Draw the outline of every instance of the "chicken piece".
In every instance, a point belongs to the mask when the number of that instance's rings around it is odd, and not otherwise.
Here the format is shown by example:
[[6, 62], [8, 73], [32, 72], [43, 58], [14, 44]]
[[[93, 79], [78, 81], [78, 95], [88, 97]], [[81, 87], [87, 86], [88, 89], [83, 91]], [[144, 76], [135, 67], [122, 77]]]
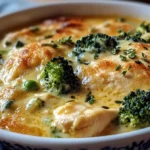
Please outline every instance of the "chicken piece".
[[23, 91], [15, 87], [7, 87], [3, 89], [1, 89], [0, 94], [0, 101], [4, 99], [9, 99], [13, 100], [14, 99], [18, 96], [21, 96], [23, 93]]
[[[82, 88], [84, 88], [87, 90], [94, 91], [98, 91], [97, 97], [98, 95], [100, 100], [105, 94], [105, 97], [108, 97], [103, 100], [110, 101], [114, 103], [116, 99], [123, 99], [123, 97], [127, 95], [130, 91], [134, 91], [138, 89], [148, 90], [150, 86], [150, 70], [148, 66], [149, 66], [150, 54], [150, 44], [139, 43], [131, 42], [133, 43], [129, 46], [128, 46], [128, 42], [120, 44], [121, 50], [119, 54], [119, 55], [115, 55], [111, 55], [110, 52], [101, 53], [98, 60], [91, 61], [89, 65], [78, 65], [75, 70], [76, 70], [76, 74], [80, 79], [82, 82]], [[122, 61], [120, 57], [120, 55], [123, 55], [124, 55], [124, 50], [128, 50], [126, 49], [131, 49], [135, 50], [136, 55], [136, 59], [130, 59], [127, 55], [127, 61]], [[148, 62], [148, 64], [144, 59], [142, 55], [142, 52], [146, 58]], [[116, 67], [119, 66], [120, 64], [120, 69], [116, 70]], [[143, 51], [144, 47], [148, 50]], [[141, 62], [140, 64], [135, 61], [139, 61], [138, 60]]]
[[44, 64], [48, 61], [53, 57], [54, 57], [56, 53], [54, 49], [51, 47], [42, 47], [40, 43], [32, 43], [23, 48], [14, 50], [10, 55], [10, 56], [6, 61], [1, 70], [0, 75], [1, 81], [2, 79], [5, 83], [6, 82], [10, 81], [18, 77], [24, 73], [27, 69], [30, 69], [34, 67], [38, 66], [42, 64]]
[[[36, 41], [33, 37], [29, 38], [31, 34], [32, 34], [36, 37], [29, 29], [29, 28], [24, 29], [20, 31], [9, 34], [5, 40], [4, 39], [4, 43], [7, 41], [17, 41], [21, 36], [24, 40], [21, 41], [25, 41], [25, 39], [28, 39], [28, 43], [26, 40], [27, 45], [25, 45], [25, 47], [18, 49], [12, 50], [8, 56], [8, 58], [2, 68], [0, 72], [0, 79], [7, 83], [9, 81], [11, 81], [23, 74], [27, 69], [30, 69], [38, 66], [42, 64], [44, 64], [52, 58], [56, 56], [63, 55], [65, 54], [61, 54], [66, 52], [62, 51], [57, 51], [51, 46], [42, 46], [43, 43], [48, 43], [52, 41], [56, 41], [64, 37], [69, 37], [70, 35], [74, 35], [74, 37], [78, 38], [83, 36], [84, 35], [88, 34], [87, 31], [88, 29], [80, 19], [77, 19], [73, 18], [75, 19], [62, 20], [64, 19], [58, 21], [52, 20], [50, 22], [44, 23], [40, 26], [40, 32], [46, 28], [52, 28], [52, 30], [56, 32], [52, 39], [43, 39], [39, 41], [41, 42], [33, 42]], [[74, 27], [73, 31], [72, 27]], [[84, 27], [84, 31], [83, 33], [83, 29]], [[27, 44], [30, 43], [32, 44]]]
[[59, 107], [54, 110], [54, 120], [53, 125], [64, 132], [72, 134], [75, 137], [89, 137], [97, 135], [101, 133], [112, 120], [116, 118], [118, 114], [118, 110], [112, 109], [94, 108], [92, 106], [80, 104], [75, 102], [69, 102], [64, 105]]
[[[40, 41], [46, 39], [48, 39], [59, 40], [57, 39], [66, 36], [74, 35], [75, 36], [82, 35], [83, 32], [86, 32], [86, 30], [89, 30], [85, 28], [85, 24], [83, 20], [84, 19], [79, 18], [71, 17], [71, 18], [61, 17], [57, 18], [49, 19], [39, 24], [25, 28], [24, 29], [13, 32], [7, 34], [3, 40], [3, 45], [6, 46], [8, 45], [6, 43], [9, 41], [11, 44], [8, 46], [13, 47], [14, 47], [17, 41], [21, 41], [26, 44], [27, 44]], [[76, 34], [77, 32], [77, 35]], [[53, 38], [54, 36], [54, 39]]]
[[96, 30], [101, 33], [107, 34], [111, 36], [118, 35], [118, 30], [122, 30], [126, 32], [128, 32], [132, 30], [133, 30], [133, 26], [125, 22], [119, 22], [116, 20], [112, 20], [114, 19], [110, 20], [112, 19], [108, 20], [108, 21], [101, 24], [97, 26], [96, 25]]

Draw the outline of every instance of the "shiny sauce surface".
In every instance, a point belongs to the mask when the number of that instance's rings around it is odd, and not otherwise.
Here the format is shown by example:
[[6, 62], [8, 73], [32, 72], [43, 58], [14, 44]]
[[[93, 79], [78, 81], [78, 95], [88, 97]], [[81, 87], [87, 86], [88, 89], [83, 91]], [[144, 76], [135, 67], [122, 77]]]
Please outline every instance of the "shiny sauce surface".
[[[125, 49], [135, 49], [136, 51], [137, 58], [140, 58], [143, 51], [150, 58], [150, 51], [144, 51], [143, 45], [150, 50], [150, 44], [146, 44], [122, 40], [119, 44], [121, 51], [119, 54], [113, 55], [109, 52], [104, 52], [99, 55], [98, 59], [94, 59], [90, 54], [82, 56], [91, 64], [82, 64], [78, 62], [72, 54], [75, 45], [59, 44], [57, 48], [53, 45], [42, 46], [46, 43], [56, 42], [61, 39], [71, 37], [73, 43], [90, 34], [102, 33], [111, 36], [117, 36], [121, 33], [117, 31], [122, 30], [126, 32], [135, 31], [136, 27], [143, 21], [131, 18], [105, 17], [60, 17], [46, 20], [38, 24], [13, 32], [7, 34], [0, 42], [0, 124], [0, 128], [14, 132], [38, 136], [48, 137], [63, 138], [98, 136], [122, 133], [134, 130], [135, 129], [114, 123], [114, 121], [117, 117], [121, 104], [115, 102], [123, 99], [130, 91], [134, 91], [139, 88], [144, 90], [148, 90], [150, 86], [150, 72], [145, 61], [141, 67], [132, 59], [128, 59], [128, 61], [121, 61], [120, 56]], [[42, 84], [40, 79], [41, 73], [47, 62], [54, 58], [60, 56], [71, 61], [75, 75], [80, 79], [81, 87], [77, 90], [67, 94], [56, 95], [48, 91]], [[33, 80], [39, 85], [37, 90], [30, 91], [23, 89], [24, 81]], [[94, 102], [91, 104], [86, 101], [86, 97], [90, 91], [94, 97]], [[128, 68], [131, 64], [132, 68], [123, 76], [122, 72], [129, 69]], [[37, 99], [42, 100], [42, 105], [38, 106]], [[115, 70], [118, 65], [122, 66], [120, 70]], [[7, 102], [11, 103], [6, 105]]]

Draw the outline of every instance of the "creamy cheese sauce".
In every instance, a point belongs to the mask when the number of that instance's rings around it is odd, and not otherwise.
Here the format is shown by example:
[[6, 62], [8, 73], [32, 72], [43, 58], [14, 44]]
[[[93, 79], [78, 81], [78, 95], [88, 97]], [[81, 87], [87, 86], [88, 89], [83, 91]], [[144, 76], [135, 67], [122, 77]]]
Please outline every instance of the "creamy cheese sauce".
[[[131, 18], [125, 18], [125, 21], [119, 21], [119, 17], [87, 17], [83, 18], [79, 17], [68, 17], [70, 18], [61, 17], [59, 18], [51, 19], [44, 21], [41, 23], [15, 32], [9, 33], [0, 41], [0, 50], [6, 51], [2, 56], [3, 63], [0, 67], [0, 124], [0, 128], [11, 131], [26, 134], [48, 137], [86, 137], [85, 133], [82, 134], [76, 133], [76, 127], [78, 132], [82, 133], [82, 129], [80, 129], [80, 122], [70, 127], [71, 121], [68, 118], [71, 117], [76, 114], [71, 115], [67, 118], [67, 114], [65, 118], [69, 120], [63, 127], [64, 120], [61, 123], [62, 115], [58, 120], [53, 111], [62, 106], [66, 106], [67, 107], [59, 111], [66, 114], [70, 111], [72, 114], [73, 109], [68, 110], [68, 108], [74, 106], [79, 103], [85, 107], [89, 112], [93, 109], [97, 112], [97, 108], [104, 110], [107, 107], [117, 112], [122, 105], [115, 102], [116, 100], [120, 100], [131, 91], [135, 90], [138, 88], [148, 90], [150, 85], [149, 75], [150, 73], [148, 69], [147, 70], [139, 67], [134, 63], [134, 60], [129, 60], [126, 62], [121, 61], [120, 56], [125, 49], [134, 48], [137, 52], [137, 58], [141, 58], [141, 52], [143, 48], [141, 44], [127, 41], [120, 42], [121, 52], [117, 55], [113, 55], [108, 52], [102, 53], [97, 60], [93, 60], [92, 55], [82, 56], [91, 62], [89, 65], [79, 64], [72, 55], [73, 46], [61, 45], [57, 48], [50, 46], [41, 47], [41, 43], [48, 43], [51, 41], [56, 41], [64, 37], [71, 37], [74, 42], [91, 33], [104, 33], [113, 36], [119, 35], [118, 30], [130, 31], [135, 29], [142, 21]], [[78, 76], [82, 84], [81, 89], [72, 93], [60, 96], [56, 96], [46, 90], [40, 81], [40, 75], [47, 61], [57, 56], [62, 56], [72, 61], [75, 74]], [[87, 136], [96, 136], [114, 134], [135, 130], [128, 127], [116, 125], [113, 121], [116, 117], [109, 117], [111, 118], [105, 125], [101, 132], [91, 134], [87, 134]], [[33, 80], [37, 82], [39, 87], [38, 91], [25, 91], [23, 88], [23, 82], [27, 80]], [[95, 102], [91, 105], [85, 101], [87, 94], [90, 90], [95, 98]], [[3, 111], [2, 112], [2, 107], [7, 100], [13, 101], [11, 107]], [[44, 102], [44, 106], [38, 107], [31, 102], [38, 98]], [[127, 72], [125, 78], [122, 74], [122, 71], [127, 69], [129, 65], [133, 65], [131, 70]], [[114, 71], [118, 64], [122, 64], [122, 69], [118, 71]], [[19, 40], [23, 46], [16, 48], [16, 45]], [[148, 58], [150, 56], [150, 51], [144, 51]], [[144, 45], [150, 50], [150, 44]], [[83, 110], [79, 105], [76, 109], [78, 112], [78, 107]], [[145, 68], [147, 64], [143, 62]], [[88, 112], [83, 112], [83, 114], [88, 114]], [[65, 105], [70, 103], [68, 107]], [[93, 119], [96, 115], [93, 114]]]

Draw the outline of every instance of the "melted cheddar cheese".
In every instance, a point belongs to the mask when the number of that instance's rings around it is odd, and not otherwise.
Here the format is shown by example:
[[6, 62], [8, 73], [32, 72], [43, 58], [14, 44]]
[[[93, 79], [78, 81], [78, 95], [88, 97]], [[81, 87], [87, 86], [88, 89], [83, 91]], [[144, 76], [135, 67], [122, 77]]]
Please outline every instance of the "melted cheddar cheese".
[[[105, 135], [114, 134], [131, 131], [131, 128], [123, 126], [117, 126], [112, 121], [117, 118], [119, 109], [122, 105], [115, 102], [118, 100], [122, 100], [130, 91], [134, 91], [139, 88], [144, 90], [148, 90], [150, 86], [150, 70], [146, 61], [141, 60], [141, 65], [137, 64], [134, 60], [140, 60], [143, 52], [145, 54], [147, 59], [150, 59], [150, 44], [122, 40], [119, 44], [120, 50], [119, 54], [113, 55], [109, 52], [101, 53], [98, 59], [91, 59], [91, 56], [87, 55], [86, 59], [90, 60], [90, 64], [87, 65], [77, 62], [70, 52], [75, 48], [73, 46], [63, 45], [59, 45], [58, 49], [52, 46], [42, 46], [43, 43], [49, 43], [52, 41], [56, 41], [65, 37], [71, 37], [74, 42], [91, 33], [102, 33], [111, 36], [118, 36], [118, 29], [127, 32], [133, 31], [142, 21], [131, 18], [126, 18], [126, 21], [119, 21], [118, 17], [59, 17], [57, 18], [49, 19], [37, 25], [7, 34], [1, 41], [0, 46], [4, 53], [2, 54], [0, 69], [0, 128], [11, 131], [25, 134], [48, 137], [87, 137]], [[61, 56], [72, 61], [74, 72], [81, 82], [81, 88], [77, 91], [59, 96], [54, 95], [46, 90], [40, 82], [39, 77], [46, 63], [53, 58]], [[39, 86], [39, 89], [34, 91], [27, 91], [23, 89], [23, 83], [27, 80], [33, 80], [37, 82]], [[136, 59], [131, 59], [127, 58], [127, 61], [123, 61], [120, 57], [126, 49], [134, 49], [136, 52]], [[94, 103], [92, 104], [85, 102], [86, 97], [89, 90], [94, 95], [95, 99]], [[38, 107], [31, 103], [35, 102], [35, 99], [40, 99], [44, 102], [44, 106]], [[4, 105], [8, 100], [13, 103], [10, 108], [4, 109]], [[17, 46], [17, 41], [21, 42], [21, 46]], [[116, 70], [117, 65], [121, 65], [120, 69]], [[29, 108], [32, 104], [33, 108]]]

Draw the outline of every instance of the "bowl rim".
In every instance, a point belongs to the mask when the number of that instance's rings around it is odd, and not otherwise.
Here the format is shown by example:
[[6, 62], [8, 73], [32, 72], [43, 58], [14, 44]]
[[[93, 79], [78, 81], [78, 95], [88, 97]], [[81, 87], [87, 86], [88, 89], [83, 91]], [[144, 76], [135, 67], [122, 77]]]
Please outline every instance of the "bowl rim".
[[[101, 136], [95, 137], [77, 138], [60, 138], [62, 139], [57, 138], [45, 137], [35, 136], [18, 133], [0, 129], [0, 143], [1, 141], [1, 137], [5, 139], [12, 139], [10, 140], [18, 139], [24, 143], [24, 141], [27, 141], [28, 143], [32, 143], [36, 141], [37, 143], [43, 141], [46, 143], [50, 143], [54, 145], [59, 144], [63, 145], [68, 144], [72, 145], [72, 143], [75, 144], [86, 144], [102, 142], [108, 142], [116, 140], [127, 139], [129, 139], [136, 136], [140, 136], [144, 134], [150, 134], [150, 127], [146, 127], [148, 128], [141, 129], [134, 131], [123, 133], [112, 135]], [[47, 2], [43, 4], [39, 4], [34, 6], [32, 4], [31, 7], [25, 8], [21, 10], [13, 12], [14, 13], [9, 13], [0, 17], [0, 20], [4, 18], [10, 17], [18, 14], [19, 13], [24, 12], [38, 8], [54, 6], [60, 5], [77, 4], [94, 4], [98, 3], [98, 4], [117, 5], [131, 5], [135, 7], [141, 6], [144, 7], [149, 7], [150, 9], [150, 5], [141, 2], [125, 1], [109, 0], [105, 1], [101, 0], [92, 0], [92, 3], [91, 0], [84, 0], [78, 1], [72, 0], [74, 1], [65, 0], [67, 1], [59, 2]], [[14, 139], [11, 138], [14, 137]], [[61, 144], [60, 142], [61, 140]]]
[[26, 7], [24, 7], [20, 10], [21, 9], [17, 10], [12, 11], [14, 12], [9, 12], [5, 14], [0, 15], [0, 18], [6, 17], [10, 15], [15, 15], [13, 14], [19, 13], [25, 11], [29, 11], [27, 10], [34, 9], [39, 7], [43, 7], [44, 5], [44, 7], [48, 5], [54, 5], [69, 4], [67, 3], [72, 4], [80, 3], [78, 4], [92, 3], [90, 4], [95, 3], [107, 4], [111, 3], [111, 5], [114, 4], [115, 4], [115, 5], [119, 3], [120, 4], [138, 5], [143, 5], [147, 6], [148, 4], [141, 1], [139, 2], [140, 1], [135, 1], [133, 0], [129, 1], [121, 0], [123, 1], [115, 0], [106, 0], [108, 1], [102, 0], [93, 0], [91, 3], [91, 0], [82, 0], [78, 1], [74, 0], [67, 0], [63, 1], [57, 1], [47, 2], [49, 1], [43, 2], [39, 2], [35, 3], [37, 2], [30, 3], [32, 4]]
[[[0, 134], [3, 135], [4, 139], [8, 139], [7, 140], [11, 139], [11, 141], [15, 139], [22, 141], [27, 141], [28, 143], [32, 143], [36, 141], [37, 143], [41, 143], [41, 141], [44, 141], [46, 143], [50, 143], [51, 145], [62, 144], [60, 145], [68, 144], [68, 142], [71, 146], [73, 144], [71, 143], [76, 144], [91, 144], [102, 142], [100, 143], [106, 142], [122, 140], [122, 139], [125, 140], [130, 139], [134, 137], [142, 136], [143, 135], [150, 134], [150, 127], [146, 127], [148, 128], [141, 129], [134, 131], [123, 133], [112, 135], [101, 136], [95, 137], [77, 138], [58, 138], [44, 137], [29, 135], [13, 132], [1, 129], [0, 130]], [[13, 137], [14, 139], [11, 138]], [[61, 144], [60, 142], [61, 140]]]
[[76, 4], [100, 4], [115, 5], [128, 5], [136, 7], [140, 6], [145, 7], [149, 7], [150, 9], [150, 4], [149, 4], [142, 2], [136, 1], [130, 0], [132, 1], [121, 0], [123, 1], [115, 0], [92, 0], [92, 3], [91, 0], [82, 0], [78, 1], [74, 0], [66, 0], [64, 1], [59, 1], [55, 2], [57, 1], [48, 2], [40, 3], [40, 1], [38, 5], [38, 3], [31, 4], [31, 6], [27, 6], [27, 7], [20, 9], [22, 10], [17, 10], [13, 12], [11, 12], [4, 14], [0, 15], [0, 19], [1, 19], [20, 13], [32, 10], [39, 8], [45, 7], [61, 5]]

